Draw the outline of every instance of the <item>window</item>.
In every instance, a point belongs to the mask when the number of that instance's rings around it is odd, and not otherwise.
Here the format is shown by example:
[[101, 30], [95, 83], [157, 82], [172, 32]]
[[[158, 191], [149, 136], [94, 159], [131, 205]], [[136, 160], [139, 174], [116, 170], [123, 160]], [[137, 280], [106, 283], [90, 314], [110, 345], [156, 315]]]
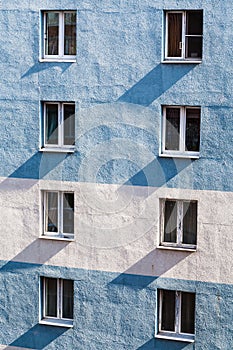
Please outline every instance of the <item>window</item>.
[[74, 60], [76, 56], [76, 11], [47, 11], [43, 13], [43, 58], [48, 59], [56, 60], [63, 59]]
[[45, 323], [50, 324], [66, 326], [73, 326], [73, 314], [74, 288], [74, 284], [72, 280], [63, 279], [43, 277], [42, 280], [42, 316], [41, 323]]
[[44, 128], [43, 133], [43, 142], [44, 148], [57, 151], [55, 150], [63, 149], [67, 151], [71, 151], [74, 150], [75, 138], [75, 103], [45, 102], [43, 107], [43, 115], [44, 113], [43, 124]]
[[163, 111], [163, 122], [162, 145], [162, 154], [172, 156], [184, 156], [197, 157], [199, 156], [200, 140], [200, 117], [201, 111], [199, 107], [164, 106]]
[[43, 233], [45, 236], [72, 239], [74, 236], [74, 193], [70, 192], [47, 191], [42, 192], [43, 196], [44, 226]]
[[202, 47], [203, 25], [203, 11], [197, 10], [192, 10], [188, 11], [166, 11], [166, 32], [165, 55], [165, 60], [183, 60], [200, 61], [202, 57]]
[[197, 237], [197, 201], [180, 200], [168, 199], [162, 199], [161, 202], [161, 241], [160, 245], [167, 247], [179, 248], [196, 249]]
[[193, 341], [195, 332], [195, 293], [167, 290], [159, 290], [159, 324], [158, 335], [184, 341], [188, 340]]

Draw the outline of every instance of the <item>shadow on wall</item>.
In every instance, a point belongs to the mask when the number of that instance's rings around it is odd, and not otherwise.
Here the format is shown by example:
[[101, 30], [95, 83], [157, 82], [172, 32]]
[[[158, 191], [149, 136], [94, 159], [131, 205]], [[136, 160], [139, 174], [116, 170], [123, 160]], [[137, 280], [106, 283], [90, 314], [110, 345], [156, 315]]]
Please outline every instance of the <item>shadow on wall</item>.
[[119, 98], [118, 101], [132, 103], [141, 105], [145, 106], [149, 106], [154, 100], [160, 96], [190, 71], [193, 70], [196, 65], [194, 64], [185, 65], [179, 64], [174, 65], [164, 64], [159, 64], [126, 92], [126, 93]]
[[3, 349], [4, 350], [13, 350], [12, 347], [16, 347], [28, 349], [34, 349], [39, 350], [43, 349], [49, 344], [66, 332], [70, 330], [69, 329], [61, 327], [46, 326], [37, 324], [11, 343], [11, 344]]
[[125, 285], [132, 286], [132, 288], [141, 289], [145, 288], [159, 277], [171, 269], [183, 260], [187, 258], [191, 253], [190, 252], [170, 251], [159, 249], [155, 249], [152, 251], [121, 274], [109, 283], [114, 284], [120, 284]]
[[73, 63], [67, 62], [38, 62], [36, 63], [22, 75], [21, 79], [23, 79], [34, 74], [36, 74], [44, 70], [46, 70], [52, 68], [56, 68], [62, 71], [63, 74], [72, 64]]
[[170, 340], [152, 339], [135, 350], [194, 350], [194, 345], [189, 343], [181, 342], [177, 342]]
[[9, 261], [4, 265], [0, 268], [0, 272], [8, 272], [12, 270], [15, 271], [16, 269], [20, 270], [21, 269], [27, 269], [31, 267], [30, 263], [31, 264], [35, 263], [37, 265], [42, 265], [55, 255], [66, 247], [70, 243], [65, 241], [52, 241], [44, 239], [37, 239], [34, 241], [18, 254], [10, 261]]
[[61, 153], [55, 153], [51, 154], [49, 153], [37, 152], [20, 166], [3, 181], [0, 184], [0, 191], [13, 191], [18, 190], [18, 183], [13, 180], [16, 179], [22, 179], [33, 180], [26, 183], [22, 183], [21, 189], [27, 189], [36, 184], [34, 180], [43, 179], [49, 172], [55, 169], [58, 165], [62, 163], [63, 160], [69, 156], [69, 154]]
[[188, 188], [192, 188], [193, 183], [192, 160], [188, 159], [164, 158], [158, 157], [150, 163], [133, 176], [126, 182], [123, 184], [125, 185], [142, 186], [161, 187], [168, 183], [169, 181], [173, 179], [182, 172], [190, 167], [191, 172], [187, 178], [186, 176], [186, 182], [182, 179], [182, 184], [179, 183], [179, 187], [181, 184], [184, 189], [186, 185]]

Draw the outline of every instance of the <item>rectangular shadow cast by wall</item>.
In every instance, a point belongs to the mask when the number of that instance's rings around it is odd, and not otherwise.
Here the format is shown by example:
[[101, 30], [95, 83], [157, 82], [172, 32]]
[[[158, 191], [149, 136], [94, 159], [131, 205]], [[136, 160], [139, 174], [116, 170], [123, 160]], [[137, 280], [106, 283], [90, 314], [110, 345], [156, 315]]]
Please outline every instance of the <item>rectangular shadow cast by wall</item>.
[[170, 65], [164, 64], [159, 64], [139, 81], [121, 96], [117, 101], [132, 103], [141, 105], [148, 106], [155, 100], [171, 87], [184, 76], [197, 66], [194, 64], [183, 65], [183, 64]]
[[[46, 326], [38, 324], [37, 324], [11, 343], [10, 346], [20, 347], [24, 348], [40, 350], [45, 348], [45, 347], [63, 334], [70, 329], [60, 327]], [[8, 347], [4, 348], [8, 350]]]
[[175, 251], [171, 253], [171, 251], [162, 250], [158, 249], [154, 249], [133, 265], [110, 282], [110, 284], [114, 284], [125, 285], [129, 286], [134, 289], [142, 289], [147, 287], [153, 282], [168, 271], [185, 259], [192, 253], [188, 252], [179, 252]]
[[176, 341], [164, 339], [159, 339], [153, 338], [138, 348], [136, 349], [139, 350], [194, 350], [194, 345], [190, 343]]

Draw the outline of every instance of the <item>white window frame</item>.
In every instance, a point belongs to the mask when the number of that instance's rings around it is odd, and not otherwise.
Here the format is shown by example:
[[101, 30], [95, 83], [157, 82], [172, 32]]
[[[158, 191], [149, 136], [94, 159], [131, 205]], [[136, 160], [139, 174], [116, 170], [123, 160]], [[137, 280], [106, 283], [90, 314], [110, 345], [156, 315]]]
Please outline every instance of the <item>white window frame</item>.
[[[42, 191], [42, 200], [43, 220], [43, 227], [42, 238], [44, 238], [49, 237], [47, 238], [61, 239], [74, 240], [74, 232], [72, 233], [67, 233], [63, 232], [63, 198], [64, 194], [69, 193], [73, 194], [74, 196], [74, 192], [70, 191], [63, 191], [49, 190], [45, 190], [47, 191]], [[57, 221], [58, 219], [58, 232], [50, 232], [46, 231], [47, 211], [47, 194], [50, 193], [57, 193], [58, 197], [58, 209], [57, 207], [58, 216]], [[74, 202], [74, 206], [75, 208], [75, 204]], [[75, 232], [75, 227], [74, 230]]]
[[[43, 29], [42, 27], [43, 34], [42, 59], [47, 60], [55, 61], [59, 60], [64, 61], [69, 61], [73, 62], [76, 61], [76, 57], [77, 51], [75, 55], [65, 55], [64, 52], [64, 14], [69, 13], [76, 13], [76, 11], [75, 10], [63, 11], [55, 10], [53, 11], [44, 11], [42, 12], [43, 20]], [[59, 15], [59, 29], [58, 50], [58, 55], [46, 55], [46, 41], [47, 39], [46, 34], [47, 36], [46, 29], [46, 14], [49, 13], [58, 13]], [[77, 40], [77, 21], [76, 23], [76, 42]], [[76, 51], [77, 49], [77, 42], [76, 44]], [[76, 17], [76, 22], [77, 20], [77, 15]]]
[[[174, 11], [176, 10], [165, 11], [165, 46], [164, 44], [165, 51], [164, 56], [164, 60], [169, 62], [170, 61], [172, 62], [177, 61], [182, 62], [197, 63], [202, 62], [202, 57], [197, 59], [193, 58], [187, 58], [185, 57], [186, 47], [186, 37], [192, 37], [190, 36], [197, 37], [201, 37], [202, 39], [202, 46], [203, 44], [203, 35], [192, 35], [186, 34], [186, 16], [188, 12], [195, 11], [203, 11], [200, 9], [201, 10], [197, 9], [196, 10]], [[168, 14], [172, 14], [170, 13], [182, 14], [182, 33], [181, 52], [181, 56], [179, 57], [168, 56]], [[202, 51], [202, 55], [203, 57], [203, 53]]]
[[[184, 215], [183, 208], [183, 204], [188, 202], [192, 202], [196, 203], [197, 207], [197, 215], [198, 217], [198, 201], [196, 200], [184, 200], [169, 198], [166, 199], [160, 199], [160, 247], [167, 248], [178, 249], [184, 249], [196, 251], [197, 247], [197, 244], [185, 244], [182, 242], [183, 236], [183, 221]], [[177, 224], [176, 228], [177, 230], [176, 235], [176, 239], [177, 239], [176, 243], [172, 242], [166, 242], [164, 239], [165, 232], [164, 232], [165, 210], [165, 202], [168, 201], [175, 201], [177, 205]], [[196, 241], [197, 239], [197, 231], [196, 233]], [[196, 223], [197, 221], [197, 217], [196, 218]]]
[[[161, 149], [160, 156], [164, 156], [181, 157], [199, 158], [200, 152], [200, 142], [199, 145], [199, 150], [198, 152], [194, 151], [187, 151], [185, 147], [186, 143], [186, 110], [189, 109], [195, 109], [200, 111], [200, 123], [201, 121], [201, 107], [199, 106], [181, 106], [165, 105], [164, 107], [163, 105], [162, 118], [162, 144]], [[172, 108], [181, 110], [180, 111], [180, 125], [179, 146], [179, 150], [167, 150], [165, 149], [166, 141], [166, 123], [167, 125], [166, 112], [167, 108]], [[200, 128], [201, 130], [201, 126], [200, 124]]]
[[[158, 332], [156, 336], [158, 338], [162, 338], [171, 339], [175, 340], [182, 341], [194, 342], [195, 338], [195, 332], [194, 334], [186, 333], [182, 333], [181, 330], [181, 300], [183, 291], [176, 291], [172, 290], [172, 292], [175, 292], [175, 331], [170, 331], [162, 330], [162, 311], [163, 293], [164, 289], [160, 289], [158, 290], [159, 296], [159, 311], [158, 313], [159, 317], [158, 328]], [[193, 292], [188, 292], [194, 294], [196, 294]], [[195, 323], [195, 318], [194, 320], [194, 325]]]
[[[75, 145], [65, 145], [64, 142], [64, 106], [67, 105], [71, 105], [75, 107], [75, 102], [55, 102], [49, 101], [51, 102], [43, 102], [43, 141], [42, 143], [43, 145], [41, 149], [43, 151], [47, 150], [49, 151], [53, 151], [58, 152], [56, 151], [74, 152], [75, 148]], [[47, 127], [46, 122], [47, 106], [49, 105], [57, 105], [58, 107], [58, 144], [52, 144], [46, 143], [46, 133]], [[74, 131], [74, 140], [75, 138], [75, 129]]]
[[[50, 277], [43, 277], [41, 278], [42, 288], [42, 305], [40, 321], [41, 324], [52, 325], [56, 326], [69, 327], [73, 327], [73, 319], [64, 318], [62, 317], [63, 301], [63, 280], [65, 279]], [[46, 279], [50, 279], [51, 278], [56, 279], [57, 281], [57, 317], [47, 316], [46, 313]], [[74, 297], [73, 299], [73, 305], [74, 303]]]

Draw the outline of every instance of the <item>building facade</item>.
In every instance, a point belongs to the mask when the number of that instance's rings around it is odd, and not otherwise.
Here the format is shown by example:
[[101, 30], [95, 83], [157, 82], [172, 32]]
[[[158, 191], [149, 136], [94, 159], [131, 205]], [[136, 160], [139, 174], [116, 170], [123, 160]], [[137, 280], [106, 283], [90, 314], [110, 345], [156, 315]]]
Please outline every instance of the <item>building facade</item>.
[[0, 5], [1, 50], [0, 67], [0, 130], [1, 134], [0, 201], [1, 239], [0, 272], [0, 349], [145, 350], [231, 350], [233, 346], [233, 269], [232, 262], [233, 200], [232, 133], [233, 117], [232, 20], [233, 4], [223, 0], [130, 0], [126, 1], [116, 0], [36, 0], [1, 0]]

